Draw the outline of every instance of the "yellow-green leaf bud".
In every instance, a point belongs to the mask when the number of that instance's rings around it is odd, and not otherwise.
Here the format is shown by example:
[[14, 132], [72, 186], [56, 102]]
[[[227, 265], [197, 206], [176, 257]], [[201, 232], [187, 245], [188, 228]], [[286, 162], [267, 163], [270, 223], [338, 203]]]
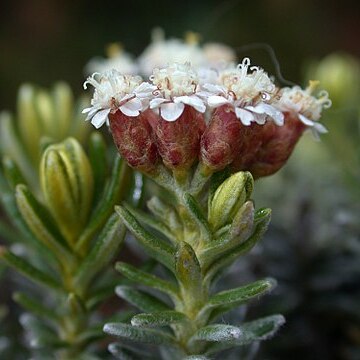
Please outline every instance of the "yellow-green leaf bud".
[[208, 220], [213, 229], [216, 230], [232, 222], [233, 219], [239, 209], [250, 196], [253, 188], [253, 178], [249, 172], [238, 172], [231, 176], [220, 185], [216, 191], [210, 203], [208, 216]]
[[41, 159], [40, 174], [41, 184], [46, 204], [54, 217], [61, 231], [70, 244], [74, 244], [77, 238], [83, 229], [87, 221], [91, 206], [93, 195], [93, 174], [89, 160], [78, 141], [72, 138], [69, 138], [58, 144], [50, 145], [45, 151]]

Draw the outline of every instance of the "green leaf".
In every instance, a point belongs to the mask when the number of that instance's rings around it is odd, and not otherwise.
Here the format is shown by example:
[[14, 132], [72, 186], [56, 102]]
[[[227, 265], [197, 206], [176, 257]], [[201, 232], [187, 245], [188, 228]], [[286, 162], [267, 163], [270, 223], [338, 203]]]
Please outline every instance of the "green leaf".
[[202, 274], [200, 265], [195, 253], [193, 249], [190, 245], [185, 242], [181, 242], [177, 250], [175, 263], [176, 265], [176, 276], [179, 283], [181, 284], [180, 289], [183, 301], [186, 304], [191, 303], [193, 308], [198, 308], [202, 306], [204, 299], [203, 289], [202, 282]]
[[226, 341], [220, 343], [214, 344], [209, 346], [206, 352], [207, 356], [208, 355], [230, 348], [234, 347], [247, 345], [253, 342], [258, 341], [266, 340], [272, 337], [285, 322], [284, 316], [280, 315], [273, 315], [246, 323], [238, 327], [241, 335], [237, 339]]
[[40, 241], [49, 249], [60, 258], [63, 264], [69, 263], [69, 261], [74, 261], [73, 256], [65, 240], [61, 234], [49, 212], [45, 208], [44, 206], [39, 203], [25, 185], [19, 184], [16, 188], [16, 193], [15, 195], [17, 204], [20, 212], [26, 223], [37, 238]]
[[20, 305], [25, 309], [30, 312], [38, 316], [45, 318], [45, 319], [58, 320], [58, 317], [54, 309], [50, 309], [45, 306], [38, 301], [32, 298], [31, 298], [25, 294], [20, 292], [17, 292], [13, 294], [13, 300]]
[[94, 193], [95, 197], [94, 202], [96, 204], [99, 196], [102, 194], [105, 184], [108, 169], [107, 168], [106, 148], [106, 144], [100, 132], [95, 131], [90, 135], [89, 144], [89, 158], [92, 170], [93, 170], [94, 184]]
[[273, 279], [266, 279], [264, 280], [260, 280], [250, 284], [240, 287], [233, 289], [220, 292], [215, 295], [211, 297], [205, 306], [198, 315], [199, 317], [206, 316], [211, 310], [215, 310], [216, 314], [212, 314], [212, 317], [216, 316], [222, 313], [230, 310], [255, 298], [257, 299], [262, 296], [271, 291], [276, 285], [276, 281]]
[[176, 236], [174, 235], [168, 226], [158, 219], [151, 216], [144, 212], [139, 209], [138, 209], [128, 206], [128, 208], [137, 220], [146, 225], [159, 232], [172, 241], [172, 243], [176, 244], [177, 242]]
[[191, 344], [197, 341], [220, 342], [226, 342], [233, 341], [239, 339], [242, 334], [242, 331], [238, 327], [229, 325], [217, 324], [213, 324], [204, 327], [200, 329], [190, 338], [189, 343]]
[[178, 301], [179, 297], [179, 294], [177, 286], [165, 280], [161, 279], [154, 275], [145, 273], [145, 272], [140, 270], [133, 266], [122, 262], [118, 262], [115, 267], [117, 271], [121, 272], [125, 276], [129, 279], [136, 282], [150, 287], [156, 289], [169, 295], [174, 301]]
[[156, 327], [167, 326], [173, 324], [182, 323], [188, 321], [188, 318], [182, 313], [172, 310], [167, 310], [165, 311], [160, 311], [149, 313], [144, 313], [136, 315], [132, 318], [131, 323], [133, 326], [144, 327]]
[[29, 154], [24, 150], [24, 146], [19, 137], [16, 127], [16, 122], [9, 113], [5, 112], [0, 112], [0, 152], [4, 155], [9, 156], [19, 167], [21, 171], [34, 187], [36, 184], [36, 178], [34, 168], [29, 160]]
[[55, 332], [52, 327], [46, 325], [43, 321], [41, 322], [35, 317], [32, 315], [27, 313], [21, 314], [20, 321], [21, 325], [24, 327], [30, 343], [30, 347], [37, 348], [50, 347], [54, 349], [61, 347], [66, 346], [65, 342], [60, 340], [58, 336]]
[[12, 253], [6, 249], [0, 246], [0, 260], [2, 260], [10, 266], [17, 270], [17, 271], [21, 273], [31, 280], [37, 283], [44, 285], [45, 287], [49, 287], [56, 290], [61, 290], [62, 286], [57, 280], [47, 274], [36, 268], [25, 260]]
[[86, 289], [92, 280], [100, 273], [102, 269], [106, 267], [116, 255], [119, 248], [123, 241], [125, 233], [125, 227], [121, 224], [117, 215], [113, 214], [109, 219], [105, 226], [99, 235], [95, 244], [91, 251], [85, 258], [81, 264], [75, 276], [74, 283], [76, 288]]
[[4, 172], [10, 186], [13, 191], [17, 185], [20, 184], [25, 184], [27, 183], [21, 171], [17, 165], [10, 157], [6, 156], [4, 156], [2, 160]]
[[164, 241], [155, 237], [141, 226], [134, 216], [132, 215], [130, 211], [125, 208], [120, 206], [116, 206], [115, 209], [118, 214], [126, 226], [146, 249], [149, 255], [156, 259], [159, 262], [164, 265], [174, 273], [174, 262], [175, 252], [172, 246]]
[[166, 203], [156, 196], [154, 196], [147, 202], [147, 206], [151, 212], [155, 215], [155, 218], [160, 219], [164, 222], [174, 234], [182, 233], [183, 229], [183, 225], [181, 220], [175, 208], [167, 203]]
[[194, 197], [188, 193], [184, 193], [184, 198], [185, 204], [190, 213], [191, 213], [192, 217], [198, 225], [203, 237], [205, 240], [205, 242], [210, 242], [212, 238], [212, 235], [209, 226], [209, 224], [200, 206]]
[[230, 265], [243, 254], [251, 250], [262, 237], [266, 231], [270, 221], [271, 213], [271, 209], [262, 209], [259, 213], [259, 211], [256, 212], [254, 221], [255, 223], [255, 228], [253, 234], [245, 241], [236, 247], [225, 253], [221, 258], [217, 258], [212, 264], [210, 264], [206, 270], [206, 275], [204, 279], [204, 282], [209, 284], [216, 275], [220, 271]]
[[170, 310], [168, 306], [156, 297], [152, 295], [139, 290], [137, 290], [129, 286], [121, 285], [116, 287], [115, 291], [117, 295], [139, 309], [144, 312], [153, 312], [157, 311]]
[[122, 360], [158, 360], [158, 358], [154, 357], [143, 349], [136, 348], [132, 347], [127, 344], [111, 343], [108, 347], [109, 352], [116, 358]]
[[239, 209], [228, 231], [221, 237], [207, 244], [207, 246], [199, 252], [199, 260], [203, 267], [205, 268], [217, 259], [222, 257], [223, 254], [239, 245], [249, 238], [253, 229], [254, 211], [253, 203], [249, 200]]
[[93, 211], [88, 224], [78, 240], [75, 249], [85, 254], [89, 243], [92, 239], [94, 235], [104, 224], [112, 213], [115, 205], [119, 202], [127, 188], [125, 184], [130, 170], [122, 160], [117, 156], [114, 161], [113, 171], [110, 177], [110, 181], [106, 187], [100, 201]]
[[164, 332], [151, 329], [135, 327], [131, 325], [122, 323], [109, 323], [104, 326], [104, 332], [110, 335], [122, 338], [122, 339], [136, 342], [153, 344], [156, 345], [175, 345], [176, 343], [174, 338], [170, 335]]
[[110, 352], [116, 359], [123, 360], [139, 360], [139, 358], [134, 355], [130, 350], [122, 348], [120, 344], [116, 343], [113, 343], [108, 346], [109, 353]]
[[185, 357], [181, 360], [209, 360], [211, 359], [206, 356], [202, 355], [191, 355], [189, 356]]

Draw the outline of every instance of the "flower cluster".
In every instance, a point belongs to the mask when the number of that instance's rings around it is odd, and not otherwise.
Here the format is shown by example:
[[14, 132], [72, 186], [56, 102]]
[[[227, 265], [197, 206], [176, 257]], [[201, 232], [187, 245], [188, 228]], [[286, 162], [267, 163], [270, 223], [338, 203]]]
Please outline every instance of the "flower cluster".
[[317, 82], [311, 82], [309, 87], [304, 90], [297, 86], [290, 88], [279, 88], [265, 71], [257, 66], [250, 66], [250, 58], [244, 58], [240, 64], [225, 63], [220, 67], [192, 67], [189, 62], [181, 63], [171, 63], [166, 66], [154, 68], [148, 82], [144, 81], [138, 76], [121, 74], [118, 70], [107, 71], [101, 74], [96, 73], [88, 78], [84, 84], [85, 89], [89, 83], [95, 88], [91, 106], [83, 111], [96, 128], [105, 123], [109, 125], [115, 142], [121, 154], [131, 166], [145, 172], [155, 171], [160, 158], [165, 166], [173, 171], [182, 172], [189, 170], [195, 162], [199, 161], [209, 174], [229, 166], [235, 171], [250, 170], [255, 177], [270, 175], [282, 167], [290, 155], [296, 143], [304, 131], [309, 127], [315, 134], [327, 131], [319, 122], [322, 109], [329, 107], [331, 103], [326, 92], [320, 92], [317, 98], [312, 95]]

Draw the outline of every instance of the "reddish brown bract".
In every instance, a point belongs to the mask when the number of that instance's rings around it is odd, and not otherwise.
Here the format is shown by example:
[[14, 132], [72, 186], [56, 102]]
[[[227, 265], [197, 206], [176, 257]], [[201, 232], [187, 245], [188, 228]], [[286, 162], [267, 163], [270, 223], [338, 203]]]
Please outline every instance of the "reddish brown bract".
[[245, 170], [250, 171], [255, 178], [266, 176], [273, 174], [283, 167], [291, 154], [297, 142], [303, 133], [306, 127], [296, 116], [289, 113], [285, 113], [285, 121], [283, 126], [278, 126], [271, 121], [268, 121], [263, 125], [252, 124], [248, 129], [243, 140], [241, 149], [237, 157], [232, 166], [234, 171]]
[[197, 161], [200, 147], [200, 138], [206, 127], [204, 116], [193, 108], [185, 104], [185, 108], [182, 114], [176, 121], [170, 122], [158, 117], [157, 122], [152, 124], [156, 134], [158, 149], [165, 166], [173, 170], [187, 170]]
[[119, 110], [114, 113], [109, 114], [110, 127], [113, 139], [122, 157], [134, 168], [147, 173], [155, 170], [158, 156], [154, 133], [150, 124], [156, 116], [151, 110], [148, 110], [136, 117], [128, 117]]
[[225, 105], [214, 110], [210, 122], [201, 139], [201, 159], [208, 167], [214, 171], [218, 171], [223, 169], [228, 165], [233, 162], [235, 156], [239, 154], [241, 142], [244, 137], [245, 128], [241, 123], [230, 106]]

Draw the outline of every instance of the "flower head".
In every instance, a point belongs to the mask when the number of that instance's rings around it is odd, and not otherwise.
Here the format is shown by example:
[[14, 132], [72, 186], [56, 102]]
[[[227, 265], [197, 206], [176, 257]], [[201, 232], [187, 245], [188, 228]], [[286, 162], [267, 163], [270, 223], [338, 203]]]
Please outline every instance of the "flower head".
[[206, 109], [204, 102], [197, 94], [199, 91], [199, 80], [196, 71], [191, 67], [189, 63], [181, 64], [175, 63], [160, 69], [158, 68], [154, 69], [153, 74], [150, 79], [156, 87], [156, 91], [154, 93], [157, 97], [150, 101], [150, 108], [153, 109], [159, 108], [161, 117], [167, 121], [176, 121], [182, 114], [186, 105], [191, 106], [200, 113], [204, 113]]
[[107, 58], [97, 57], [91, 59], [88, 63], [85, 68], [86, 74], [91, 74], [97, 72], [102, 73], [114, 69], [118, 71], [123, 74], [129, 74], [134, 75], [138, 73], [138, 67], [132, 55], [124, 51], [120, 44], [116, 43], [112, 43], [107, 48]]
[[297, 114], [300, 121], [312, 129], [315, 135], [319, 133], [326, 133], [327, 131], [325, 127], [317, 121], [321, 118], [322, 110], [331, 107], [331, 102], [326, 91], [319, 92], [318, 97], [313, 96], [312, 94], [319, 83], [318, 81], [310, 81], [309, 86], [304, 90], [297, 86], [290, 88], [283, 88], [281, 92], [281, 96], [276, 105], [281, 111]]
[[101, 73], [95, 73], [84, 82], [84, 89], [87, 89], [87, 84], [92, 85], [95, 89], [93, 97], [91, 101], [92, 106], [83, 110], [83, 113], [87, 113], [86, 121], [91, 119], [91, 123], [97, 128], [101, 127], [104, 123], [108, 121], [108, 116], [111, 111], [115, 112], [118, 109], [125, 115], [132, 117], [137, 116], [148, 107], [149, 99], [155, 87], [146, 82], [142, 82], [141, 76], [123, 75], [115, 69]]
[[144, 51], [138, 60], [139, 67], [142, 74], [148, 76], [152, 74], [154, 68], [160, 67], [160, 68], [172, 63], [183, 63], [191, 61], [192, 65], [196, 67], [206, 64], [207, 60], [193, 33], [190, 33], [186, 40], [174, 39], [165, 40], [163, 29], [155, 29], [153, 33], [153, 41]]
[[269, 117], [273, 119], [277, 125], [283, 125], [284, 115], [271, 104], [277, 93], [277, 89], [275, 85], [264, 70], [256, 66], [250, 66], [250, 59], [244, 58], [241, 64], [235, 67], [233, 65], [219, 72], [218, 80], [217, 84], [204, 84], [203, 87], [208, 93], [208, 103], [210, 107], [218, 107], [227, 104], [232, 106], [238, 119], [240, 119], [243, 124], [247, 126], [254, 122], [260, 124], [264, 124]]

